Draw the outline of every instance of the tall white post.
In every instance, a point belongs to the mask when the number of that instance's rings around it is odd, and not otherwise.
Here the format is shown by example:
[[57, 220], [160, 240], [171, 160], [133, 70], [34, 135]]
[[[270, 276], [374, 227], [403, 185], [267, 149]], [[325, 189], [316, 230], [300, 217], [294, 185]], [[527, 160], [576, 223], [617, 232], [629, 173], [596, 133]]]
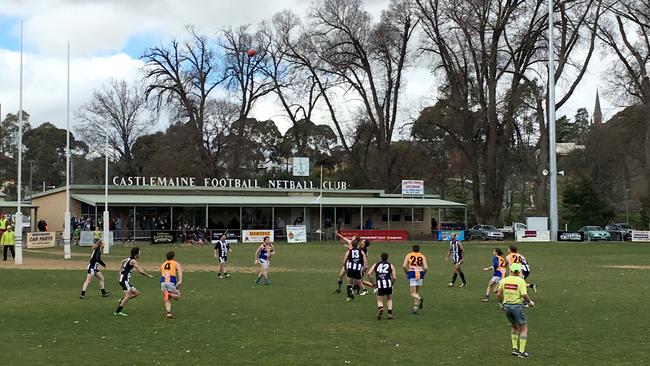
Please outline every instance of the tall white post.
[[103, 213], [103, 236], [104, 248], [103, 253], [108, 254], [110, 250], [109, 237], [109, 222], [108, 199], [108, 189], [109, 177], [108, 179], [109, 149], [108, 126], [106, 126], [105, 135], [105, 198], [105, 209]]
[[548, 88], [549, 129], [549, 160], [550, 182], [550, 195], [549, 200], [551, 241], [557, 241], [558, 221], [557, 173], [556, 160], [556, 126], [555, 93], [555, 84], [554, 45], [554, 0], [548, 0], [548, 51], [549, 55], [548, 68], [549, 75]]
[[14, 229], [16, 237], [14, 261], [16, 265], [22, 265], [23, 261], [22, 250], [22, 213], [21, 209], [22, 167], [22, 145], [23, 123], [23, 22], [21, 19], [20, 54], [20, 68], [19, 77], [20, 81], [19, 88], [19, 105], [18, 128], [18, 140], [17, 144], [18, 150], [17, 195], [17, 211], [15, 215]]
[[64, 242], [64, 259], [71, 259], [71, 246], [70, 246], [71, 230], [70, 195], [70, 116], [70, 44], [68, 40], [67, 49], [67, 93], [66, 116], [66, 210], [64, 216], [64, 230], [63, 234]]
[[320, 170], [320, 186], [319, 207], [319, 242], [322, 242], [322, 221], [323, 223], [322, 214], [322, 202], [323, 196], [322, 198], [323, 192], [323, 167], [321, 163]]

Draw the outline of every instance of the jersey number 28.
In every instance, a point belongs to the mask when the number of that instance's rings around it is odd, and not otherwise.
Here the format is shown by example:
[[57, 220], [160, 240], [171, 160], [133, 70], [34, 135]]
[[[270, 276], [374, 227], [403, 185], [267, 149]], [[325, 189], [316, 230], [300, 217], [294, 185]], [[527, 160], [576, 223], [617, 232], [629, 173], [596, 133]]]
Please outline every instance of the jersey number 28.
[[421, 257], [410, 256], [410, 265], [413, 266], [417, 266], [421, 267], [423, 264], [423, 258]]

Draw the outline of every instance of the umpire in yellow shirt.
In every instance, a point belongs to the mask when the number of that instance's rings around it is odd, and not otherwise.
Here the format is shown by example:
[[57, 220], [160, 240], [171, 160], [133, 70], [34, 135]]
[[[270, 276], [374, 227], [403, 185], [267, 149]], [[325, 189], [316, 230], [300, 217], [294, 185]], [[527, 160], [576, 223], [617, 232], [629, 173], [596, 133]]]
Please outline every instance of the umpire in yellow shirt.
[[15, 252], [14, 248], [15, 244], [15, 234], [12, 229], [13, 228], [9, 225], [5, 228], [7, 229], [4, 233], [0, 239], [0, 243], [3, 247], [3, 261], [7, 261], [7, 252], [9, 249], [14, 259], [15, 257]]
[[527, 285], [524, 279], [520, 277], [521, 269], [521, 264], [517, 263], [513, 263], [510, 267], [510, 275], [501, 281], [498, 288], [497, 295], [502, 308], [506, 314], [506, 316], [511, 324], [512, 355], [521, 358], [530, 358], [532, 355], [525, 351], [528, 330], [527, 323], [527, 319], [524, 310], [524, 301], [528, 302], [530, 307], [535, 307], [534, 303], [529, 297], [527, 291]]

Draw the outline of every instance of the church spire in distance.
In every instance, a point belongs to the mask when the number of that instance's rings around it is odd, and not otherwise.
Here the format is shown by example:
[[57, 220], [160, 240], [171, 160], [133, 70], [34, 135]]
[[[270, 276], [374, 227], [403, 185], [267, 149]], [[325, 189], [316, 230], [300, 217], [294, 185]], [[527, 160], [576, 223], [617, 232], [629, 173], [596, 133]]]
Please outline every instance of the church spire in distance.
[[593, 120], [593, 125], [597, 126], [601, 124], [602, 122], [602, 114], [600, 105], [599, 94], [598, 90], [597, 89], [595, 105], [593, 115], [592, 122]]

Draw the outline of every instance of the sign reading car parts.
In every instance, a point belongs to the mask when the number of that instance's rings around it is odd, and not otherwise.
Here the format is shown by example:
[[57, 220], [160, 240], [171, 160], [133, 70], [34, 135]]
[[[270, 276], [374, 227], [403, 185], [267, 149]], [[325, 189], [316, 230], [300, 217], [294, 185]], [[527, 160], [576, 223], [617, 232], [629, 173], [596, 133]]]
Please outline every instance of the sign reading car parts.
[[27, 241], [26, 245], [28, 249], [37, 249], [55, 247], [55, 232], [35, 232], [27, 234]]

